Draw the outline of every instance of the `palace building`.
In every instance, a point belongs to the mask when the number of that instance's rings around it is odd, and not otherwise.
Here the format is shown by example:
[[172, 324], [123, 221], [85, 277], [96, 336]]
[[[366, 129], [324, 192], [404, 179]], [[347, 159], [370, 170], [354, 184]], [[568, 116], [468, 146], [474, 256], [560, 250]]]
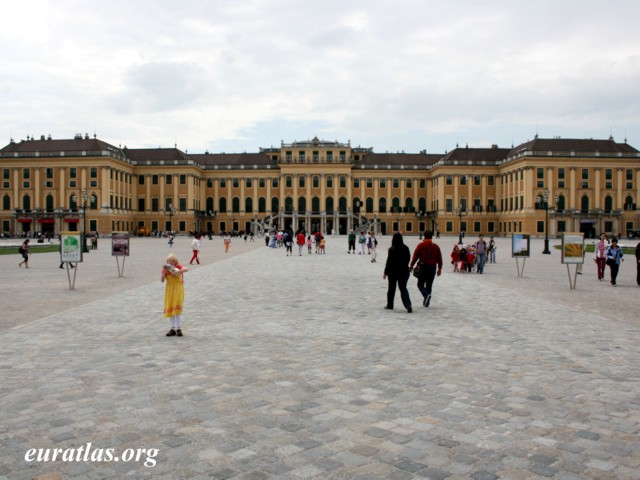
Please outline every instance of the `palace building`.
[[442, 234], [505, 235], [518, 232], [541, 236], [581, 230], [590, 238], [601, 232], [617, 235], [640, 228], [640, 152], [626, 143], [618, 143], [613, 140], [537, 138], [512, 148], [458, 148], [446, 153], [377, 153], [371, 148], [355, 147], [348, 142], [319, 140], [297, 141], [251, 153], [188, 153], [176, 148], [120, 148], [90, 136], [77, 134], [72, 139], [34, 138], [11, 142], [0, 150], [0, 167], [2, 174], [0, 219], [3, 233], [19, 235], [65, 231], [108, 232], [121, 230], [144, 236], [155, 231], [199, 232], [248, 231], [259, 233], [276, 228], [344, 234], [353, 229], [371, 229], [383, 235], [398, 231], [415, 236], [426, 229], [439, 230]]

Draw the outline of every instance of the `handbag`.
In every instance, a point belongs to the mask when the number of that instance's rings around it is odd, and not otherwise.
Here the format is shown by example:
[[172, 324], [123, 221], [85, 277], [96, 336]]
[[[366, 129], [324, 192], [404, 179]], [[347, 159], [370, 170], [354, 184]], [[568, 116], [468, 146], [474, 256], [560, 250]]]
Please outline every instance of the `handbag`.
[[616, 264], [615, 260], [612, 258], [607, 258], [606, 263], [608, 266], [612, 266]]
[[419, 263], [415, 265], [412, 272], [414, 277], [418, 278], [420, 276], [422, 265], [423, 264]]

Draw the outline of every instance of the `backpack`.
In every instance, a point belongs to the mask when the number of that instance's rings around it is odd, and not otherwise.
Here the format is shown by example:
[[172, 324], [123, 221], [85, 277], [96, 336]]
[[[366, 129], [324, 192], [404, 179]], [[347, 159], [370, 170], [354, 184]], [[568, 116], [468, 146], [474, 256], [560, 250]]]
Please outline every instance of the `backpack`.
[[19, 253], [22, 254], [23, 254], [24, 250], [22, 246], [23, 245], [21, 245], [18, 250]]

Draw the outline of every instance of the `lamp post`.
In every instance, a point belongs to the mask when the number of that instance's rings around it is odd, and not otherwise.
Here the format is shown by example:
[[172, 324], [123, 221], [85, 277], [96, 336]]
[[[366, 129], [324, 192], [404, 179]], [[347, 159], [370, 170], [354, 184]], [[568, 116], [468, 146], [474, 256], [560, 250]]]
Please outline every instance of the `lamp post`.
[[[546, 189], [543, 194], [537, 196], [537, 203], [540, 208], [545, 208], [545, 237], [543, 254], [550, 254], [549, 245], [549, 199], [550, 193], [548, 189]], [[554, 205], [556, 205], [558, 201], [558, 197], [557, 193], [554, 197]]]
[[169, 215], [169, 228], [170, 234], [173, 230], [172, 225], [172, 217], [176, 212], [175, 208], [174, 208], [172, 203], [168, 204], [168, 209], [165, 209], [165, 215]]
[[459, 240], [458, 244], [462, 244], [463, 243], [462, 238], [463, 233], [462, 228], [462, 217], [467, 215], [467, 211], [465, 206], [461, 204], [459, 208], [454, 210], [455, 215], [459, 216], [460, 230], [459, 236]]
[[[88, 200], [88, 193], [86, 189], [82, 189], [82, 196], [83, 202], [82, 207], [83, 221], [82, 244], [83, 253], [88, 253], [88, 249], [86, 239], [86, 211]], [[72, 198], [74, 203], [78, 201], [78, 197], [74, 194]]]

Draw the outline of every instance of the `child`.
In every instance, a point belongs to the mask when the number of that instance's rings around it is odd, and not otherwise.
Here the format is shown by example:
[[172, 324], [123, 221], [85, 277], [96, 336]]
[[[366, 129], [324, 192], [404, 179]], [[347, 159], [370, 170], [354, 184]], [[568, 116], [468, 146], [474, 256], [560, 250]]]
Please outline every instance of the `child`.
[[164, 318], [169, 318], [171, 322], [171, 329], [165, 336], [183, 336], [181, 329], [181, 318], [184, 300], [184, 289], [183, 274], [189, 271], [188, 269], [179, 264], [177, 257], [171, 253], [167, 258], [161, 273], [161, 282], [164, 283], [166, 278], [166, 287], [164, 301]]
[[324, 236], [322, 236], [320, 240], [320, 252], [321, 254], [325, 254], [325, 250], [326, 242]]
[[311, 254], [312, 252], [312, 247], [313, 243], [311, 235], [308, 235], [306, 241], [307, 248], [308, 250], [308, 254]]

